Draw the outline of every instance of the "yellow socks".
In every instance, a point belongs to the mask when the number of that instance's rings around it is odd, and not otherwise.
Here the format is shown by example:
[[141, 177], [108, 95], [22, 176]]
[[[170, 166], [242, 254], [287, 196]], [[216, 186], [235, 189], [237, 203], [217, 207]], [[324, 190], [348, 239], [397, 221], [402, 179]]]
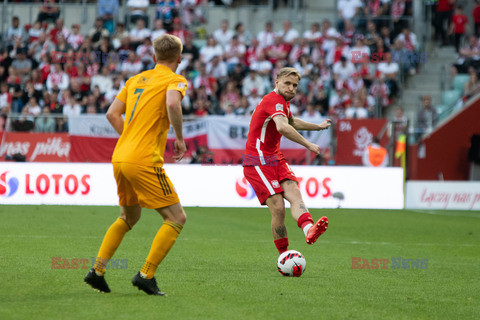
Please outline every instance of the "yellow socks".
[[142, 276], [148, 279], [153, 278], [155, 273], [158, 266], [168, 253], [174, 244], [177, 238], [183, 227], [182, 225], [169, 221], [165, 221], [164, 223], [157, 233], [154, 239], [148, 256], [145, 263], [140, 272]]
[[94, 267], [97, 275], [103, 275], [105, 272], [105, 268], [110, 258], [111, 259], [121, 242], [126, 232], [127, 232], [131, 229], [127, 222], [120, 218], [118, 218], [110, 227], [107, 231], [105, 235], [101, 246], [97, 255], [96, 261]]

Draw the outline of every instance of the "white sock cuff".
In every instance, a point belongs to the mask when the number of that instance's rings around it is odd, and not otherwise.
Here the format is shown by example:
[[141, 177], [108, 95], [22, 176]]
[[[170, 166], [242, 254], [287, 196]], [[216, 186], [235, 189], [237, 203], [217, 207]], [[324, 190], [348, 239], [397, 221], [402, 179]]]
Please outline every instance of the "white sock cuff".
[[313, 225], [314, 224], [310, 223], [303, 228], [303, 233], [304, 231], [305, 236], [307, 236], [308, 231]]

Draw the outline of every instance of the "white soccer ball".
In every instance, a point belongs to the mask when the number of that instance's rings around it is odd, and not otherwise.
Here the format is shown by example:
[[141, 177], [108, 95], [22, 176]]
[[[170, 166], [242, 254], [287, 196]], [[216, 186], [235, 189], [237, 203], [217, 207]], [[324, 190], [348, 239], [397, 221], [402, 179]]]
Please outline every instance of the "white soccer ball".
[[300, 277], [305, 270], [306, 265], [306, 261], [303, 255], [299, 252], [295, 250], [288, 250], [280, 255], [277, 261], [277, 266], [278, 270], [283, 276], [287, 276]]

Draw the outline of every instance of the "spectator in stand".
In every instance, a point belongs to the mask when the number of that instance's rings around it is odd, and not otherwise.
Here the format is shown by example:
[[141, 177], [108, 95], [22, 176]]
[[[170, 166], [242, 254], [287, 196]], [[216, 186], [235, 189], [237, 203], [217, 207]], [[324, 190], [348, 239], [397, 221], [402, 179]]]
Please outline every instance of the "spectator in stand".
[[145, 38], [142, 44], [137, 47], [136, 53], [143, 65], [143, 66], [142, 70], [146, 70], [154, 68], [155, 64], [154, 59], [153, 61], [154, 51], [151, 40], [148, 36], [147, 38]]
[[355, 94], [352, 99], [352, 103], [350, 106], [346, 108], [345, 113], [345, 118], [348, 119], [365, 119], [369, 117], [369, 114], [367, 109], [361, 104], [361, 101]]
[[34, 121], [35, 119], [33, 115], [29, 113], [28, 107], [24, 107], [21, 112], [21, 116], [16, 119], [13, 123], [13, 127], [15, 131], [27, 132], [32, 130], [34, 126]]
[[206, 116], [209, 115], [210, 105], [210, 101], [201, 99], [197, 99], [194, 104], [194, 112], [195, 116], [200, 117]]
[[250, 67], [253, 63], [258, 61], [259, 59], [260, 53], [264, 53], [265, 55], [264, 49], [262, 46], [261, 47], [257, 38], [252, 38], [252, 40], [251, 45], [246, 48], [245, 59], [245, 66]]
[[21, 48], [16, 51], [18, 52], [17, 53], [16, 58], [12, 61], [12, 65], [11, 66], [15, 71], [17, 75], [21, 77], [21, 83], [24, 84], [26, 79], [30, 75], [32, 68], [32, 62], [31, 60], [27, 58], [27, 48]]
[[[143, 66], [141, 62], [134, 51], [130, 51], [130, 52], [128, 56], [128, 60], [122, 63], [121, 63], [119, 72], [120, 71], [124, 79], [126, 80], [135, 75], [141, 72]], [[137, 20], [140, 21], [142, 20]]]
[[57, 53], [61, 53], [65, 54], [62, 57], [62, 62], [66, 61], [63, 58], [69, 51], [73, 52], [73, 48], [72, 47], [66, 40], [63, 34], [61, 33], [57, 33], [57, 44], [55, 49]]
[[468, 99], [476, 93], [480, 87], [480, 82], [478, 76], [478, 75], [475, 69], [471, 67], [469, 71], [469, 79], [467, 83], [465, 83], [464, 91], [464, 95], [465, 99]]
[[114, 33], [114, 19], [118, 16], [119, 8], [119, 0], [98, 0], [97, 8], [98, 10], [98, 16], [102, 19], [103, 23], [103, 27], [109, 31], [109, 35]]
[[146, 27], [145, 22], [143, 19], [140, 19], [136, 20], [136, 27], [130, 30], [129, 37], [130, 42], [130, 46], [136, 49], [139, 45], [143, 43], [144, 39], [150, 37], [151, 33], [149, 29], [147, 28]]
[[345, 45], [350, 46], [352, 46], [354, 42], [355, 36], [356, 38], [357, 32], [354, 23], [351, 21], [347, 20], [346, 22], [345, 20], [345, 26], [343, 31], [341, 34], [343, 38]]
[[310, 47], [312, 48], [315, 44], [318, 40], [319, 42], [322, 37], [322, 34], [320, 30], [320, 24], [318, 23], [312, 23], [309, 30], [304, 31], [303, 36], [307, 41]]
[[204, 94], [204, 99], [212, 100], [218, 89], [218, 84], [215, 78], [208, 74], [206, 70], [206, 63], [200, 62], [198, 70], [199, 74], [193, 78], [193, 88], [196, 89], [197, 97], [195, 98], [199, 99], [198, 94]]
[[229, 44], [232, 38], [235, 34], [234, 31], [230, 30], [229, 27], [229, 23], [227, 19], [223, 19], [221, 22], [221, 27], [213, 32], [213, 36], [217, 42], [217, 43], [221, 45], [223, 49], [225, 49], [227, 45], [228, 44]]
[[250, 115], [252, 114], [255, 109], [262, 99], [262, 95], [261, 97], [258, 93], [258, 89], [257, 88], [253, 88], [250, 92], [250, 96], [246, 96], [248, 103], [249, 106], [247, 110], [247, 114]]
[[338, 83], [335, 88], [335, 94], [330, 95], [329, 104], [329, 110], [328, 114], [336, 119], [341, 119], [345, 117], [345, 110], [350, 106], [351, 102], [351, 98], [347, 88], [345, 84]]
[[234, 110], [240, 106], [240, 93], [238, 90], [237, 85], [233, 80], [232, 82], [231, 80], [227, 82], [225, 90], [221, 93], [220, 98], [220, 108], [226, 113], [227, 110], [229, 106], [233, 106]]
[[281, 36], [282, 40], [283, 43], [288, 46], [289, 50], [289, 52], [299, 37], [300, 35], [298, 31], [296, 29], [292, 28], [291, 21], [287, 20], [286, 19], [283, 23], [283, 29], [278, 32], [277, 35]]
[[89, 38], [91, 42], [91, 46], [95, 47], [99, 46], [103, 37], [107, 37], [110, 35], [109, 31], [105, 28], [103, 26], [103, 21], [101, 18], [97, 17], [95, 20], [93, 28], [89, 30], [88, 34], [88, 38]]
[[456, 72], [461, 73], [467, 73], [470, 66], [472, 66], [476, 68], [480, 67], [480, 45], [479, 38], [473, 35], [471, 35], [468, 40], [468, 43], [464, 47], [460, 48], [459, 53], [460, 56], [457, 62], [454, 66], [456, 68]]
[[267, 58], [264, 52], [263, 51], [259, 53], [259, 55], [257, 61], [253, 62], [250, 66], [250, 70], [255, 70], [263, 79], [265, 84], [266, 83], [270, 83], [270, 76], [273, 69], [273, 65]]
[[54, 133], [55, 131], [55, 127], [56, 125], [55, 120], [53, 117], [49, 116], [51, 114], [50, 109], [48, 106], [43, 106], [41, 116], [37, 117], [35, 121], [34, 131], [36, 132], [43, 133]]
[[200, 51], [200, 60], [201, 62], [206, 63], [210, 61], [212, 57], [216, 55], [224, 57], [223, 56], [223, 52], [224, 54], [223, 48], [218, 44], [216, 42], [215, 38], [212, 36], [208, 36], [207, 40], [206, 45], [201, 48]]
[[424, 134], [432, 131], [436, 124], [438, 120], [438, 116], [436, 110], [433, 106], [431, 96], [425, 94], [422, 98], [422, 104], [421, 109], [417, 112], [416, 132], [416, 136], [417, 140]]
[[28, 31], [28, 34], [29, 38], [28, 42], [31, 43], [39, 38], [40, 34], [44, 32], [44, 28], [43, 30], [41, 23], [39, 21], [35, 21]]
[[24, 28], [20, 25], [20, 21], [18, 17], [15, 15], [12, 19], [11, 25], [7, 30], [6, 36], [7, 44], [7, 50], [10, 51], [13, 49], [16, 40], [19, 39], [21, 43], [21, 47], [24, 44], [22, 43], [26, 41], [26, 33]]
[[[398, 35], [397, 39], [398, 39], [402, 42], [403, 46], [405, 49], [410, 55], [410, 57], [413, 57], [417, 55], [417, 52], [418, 44], [416, 35], [409, 30], [409, 28], [403, 28], [402, 33]], [[410, 74], [415, 74], [416, 72], [415, 68], [411, 68], [410, 70]]]
[[138, 20], [144, 20], [145, 24], [143, 25], [148, 26], [149, 19], [148, 17], [147, 10], [149, 5], [149, 1], [147, 0], [127, 0], [126, 4], [128, 8], [129, 12], [129, 22], [135, 24], [136, 24]]
[[390, 29], [389, 26], [382, 26], [381, 30], [380, 31], [380, 37], [381, 37], [383, 41], [385, 46], [390, 49], [393, 44], [393, 39], [397, 38], [395, 37], [393, 37]]
[[333, 27], [332, 26], [330, 20], [326, 19], [322, 21], [322, 33], [323, 37], [322, 48], [325, 52], [326, 55], [328, 55], [330, 51], [334, 48], [336, 44], [336, 40], [340, 35], [340, 33]]
[[351, 79], [352, 74], [356, 72], [355, 66], [351, 62], [347, 60], [345, 56], [342, 56], [339, 61], [334, 64], [332, 68], [333, 74], [333, 80], [337, 83], [342, 83], [346, 82], [350, 77]]
[[11, 106], [12, 98], [9, 92], [8, 84], [5, 82], [1, 82], [0, 85], [0, 114], [6, 115], [10, 113], [11, 111]]
[[407, 118], [404, 113], [404, 109], [400, 106], [395, 107], [395, 111], [394, 115], [392, 119], [394, 128], [394, 133], [396, 138], [400, 134], [406, 133], [406, 131], [408, 127], [408, 118]]
[[474, 32], [475, 36], [480, 37], [480, 0], [475, 0], [475, 6], [472, 13], [474, 24]]
[[214, 78], [217, 81], [220, 88], [223, 88], [227, 81], [228, 77], [228, 68], [226, 63], [222, 60], [220, 56], [216, 55], [212, 57], [212, 59], [207, 63], [206, 68], [206, 70], [207, 74]]
[[298, 38], [296, 42], [289, 54], [288, 59], [290, 65], [293, 65], [298, 62], [301, 56], [305, 55], [310, 56], [310, 52], [311, 50], [308, 44], [308, 42], [306, 38]]
[[[390, 105], [390, 101], [389, 96], [390, 95], [388, 86], [385, 82], [385, 78], [383, 76], [379, 76], [371, 85], [369, 90], [369, 94], [374, 98], [376, 106], [378, 104], [379, 106], [386, 107]], [[380, 115], [375, 114], [379, 117]]]
[[239, 42], [238, 38], [235, 34], [231, 39], [231, 41], [226, 45], [225, 50], [224, 57], [227, 64], [228, 71], [229, 75], [233, 70], [236, 65], [240, 63], [244, 63], [245, 60], [246, 46]]
[[460, 43], [462, 40], [466, 30], [467, 27], [468, 29], [468, 19], [466, 15], [464, 14], [463, 10], [463, 6], [459, 5], [455, 8], [455, 12], [451, 18], [451, 22], [449, 30], [449, 34], [453, 34], [454, 39], [454, 43], [457, 53], [459, 53]]
[[46, 85], [47, 90], [51, 93], [54, 89], [59, 90], [64, 90], [68, 88], [69, 84], [69, 78], [67, 74], [63, 71], [61, 65], [58, 63], [54, 64], [53, 63], [53, 68], [51, 72], [49, 74], [47, 78]]
[[279, 61], [285, 61], [286, 63], [291, 47], [290, 48], [289, 45], [284, 44], [281, 36], [276, 34], [274, 44], [265, 49], [267, 50], [266, 51], [267, 57], [272, 64], [274, 65]]
[[343, 32], [346, 21], [355, 21], [359, 14], [361, 10], [360, 10], [363, 6], [362, 0], [340, 0], [337, 2], [338, 16], [339, 14], [338, 27], [339, 32]]
[[178, 17], [178, 13], [177, 6], [179, 5], [179, 1], [175, 0], [156, 0], [157, 5], [156, 6], [156, 18], [162, 20], [166, 29], [170, 31], [172, 28], [173, 20]]
[[116, 76], [113, 79], [113, 86], [105, 92], [105, 93], [104, 97], [108, 104], [111, 104], [124, 85], [124, 84], [120, 77]]
[[394, 43], [390, 51], [393, 61], [394, 61], [398, 64], [400, 69], [403, 73], [408, 73], [409, 69], [415, 67], [415, 63], [411, 60], [413, 60], [410, 54], [404, 49], [403, 44], [400, 40], [399, 38], [395, 39]]
[[23, 104], [27, 104], [29, 102], [30, 98], [34, 97], [37, 102], [41, 102], [40, 101], [42, 98], [42, 92], [36, 91], [32, 81], [30, 79], [26, 82], [22, 97], [21, 99], [22, 99]]
[[114, 48], [114, 49], [118, 51], [122, 45], [122, 43], [126, 38], [129, 46], [129, 33], [126, 29], [125, 31], [125, 26], [123, 23], [119, 22], [120, 23], [117, 23], [115, 32], [113, 35], [112, 40], [112, 44]]
[[442, 46], [448, 45], [448, 37], [447, 39], [448, 30], [455, 5], [456, 0], [438, 0], [436, 16], [435, 36], [437, 40], [441, 37], [442, 42]]
[[378, 38], [381, 38], [381, 35], [378, 33], [377, 28], [374, 22], [372, 21], [368, 21], [366, 25], [367, 30], [365, 36], [365, 45], [369, 46], [371, 52], [375, 51], [375, 46]]
[[109, 105], [106, 100], [103, 93], [101, 93], [99, 87], [97, 86], [96, 85], [92, 91], [92, 94], [91, 94], [95, 99], [97, 107], [97, 112], [105, 114], [107, 112]]
[[308, 103], [305, 110], [301, 113], [302, 120], [312, 122], [316, 120], [319, 122], [321, 122], [317, 120], [322, 117], [321, 116], [320, 112], [316, 109], [314, 104], [312, 103]]
[[358, 91], [365, 87], [365, 85], [360, 73], [356, 71], [351, 76], [346, 82], [348, 90], [354, 94], [357, 94]]
[[366, 45], [365, 44], [365, 40], [364, 36], [359, 34], [355, 38], [354, 46], [350, 48], [350, 54], [347, 56], [351, 62], [357, 65], [370, 60], [370, 48]]
[[399, 69], [399, 64], [393, 61], [391, 53], [387, 52], [385, 55], [386, 61], [379, 63], [377, 69], [380, 73], [380, 77], [384, 78], [385, 82], [389, 89], [389, 98], [391, 99], [396, 97], [398, 93], [398, 84], [397, 80]]
[[72, 32], [69, 36], [67, 40], [67, 41], [75, 51], [79, 49], [84, 40], [84, 36], [80, 33], [80, 25], [78, 24], [72, 24]]
[[269, 21], [265, 23], [265, 28], [257, 34], [257, 39], [260, 47], [265, 48], [266, 48], [274, 44], [275, 38], [275, 33], [273, 30], [273, 22]]
[[42, 23], [50, 21], [50, 22], [54, 23], [58, 18], [60, 14], [59, 8], [55, 0], [43, 0], [44, 4], [40, 6], [38, 15], [37, 20]]
[[189, 64], [188, 65], [193, 67], [195, 63], [200, 57], [200, 52], [196, 45], [194, 44], [193, 40], [194, 38], [193, 33], [189, 32], [185, 35], [185, 43], [183, 47], [182, 56], [183, 58], [188, 60]]
[[[394, 39], [403, 29], [403, 28], [407, 27], [408, 21], [409, 20], [404, 19], [406, 5], [406, 1], [404, 0], [393, 0], [392, 3], [392, 7], [391, 11], [393, 22], [393, 35]], [[390, 44], [391, 43], [386, 44], [389, 46]]]
[[92, 92], [96, 86], [98, 86], [100, 91], [102, 94], [112, 89], [113, 85], [113, 81], [111, 77], [110, 76], [110, 72], [107, 66], [103, 66], [101, 69], [101, 74], [93, 76], [91, 79], [91, 84], [90, 84]]
[[68, 96], [66, 100], [66, 102], [63, 107], [63, 115], [67, 116], [68, 117], [73, 116], [77, 116], [81, 114], [82, 109], [81, 105], [73, 98], [74, 97]]
[[379, 28], [384, 25], [388, 25], [389, 21], [384, 19], [382, 16], [389, 16], [389, 6], [390, 0], [369, 0], [364, 7], [364, 15], [370, 18], [375, 24]]
[[185, 37], [188, 32], [189, 34], [189, 31], [185, 29], [182, 22], [180, 18], [176, 17], [178, 18], [174, 18], [173, 23], [173, 29], [169, 33], [180, 38], [183, 44], [184, 42], [185, 44]]
[[248, 75], [243, 81], [242, 93], [243, 95], [248, 97], [251, 93], [253, 89], [256, 89], [256, 93], [260, 96], [263, 96], [265, 93], [265, 88], [263, 80], [261, 76], [254, 70], [249, 70]]
[[343, 38], [340, 34], [335, 40], [335, 46], [330, 50], [328, 52], [325, 57], [325, 60], [328, 66], [332, 66], [333, 65], [341, 60], [341, 57], [346, 57], [350, 56], [350, 49], [344, 42]]
[[167, 31], [164, 27], [163, 22], [161, 19], [155, 19], [154, 24], [154, 29], [151, 33], [151, 35], [150, 37], [152, 41], [152, 43], [155, 38], [159, 37], [164, 34], [168, 32]]
[[367, 117], [372, 118], [376, 115], [375, 114], [374, 110], [376, 103], [375, 99], [372, 95], [368, 94], [366, 87], [363, 87], [358, 91], [356, 96], [359, 100], [362, 107], [368, 110], [369, 116]]
[[63, 106], [60, 104], [59, 99], [59, 94], [60, 90], [56, 89], [54, 89], [50, 94], [49, 103], [48, 101], [48, 106], [50, 109], [51, 113], [62, 114], [63, 112]]
[[310, 60], [310, 56], [306, 54], [303, 54], [293, 65], [293, 67], [299, 72], [302, 77], [298, 85], [298, 89], [302, 91], [302, 92], [306, 92], [308, 91], [308, 87], [311, 80], [312, 74], [314, 70], [314, 66], [311, 62]]
[[58, 43], [58, 36], [57, 38], [58, 33], [62, 33], [65, 39], [68, 39], [70, 32], [64, 25], [64, 21], [62, 18], [58, 18], [55, 23], [55, 27], [51, 29], [49, 33], [50, 37], [50, 39], [56, 46]]
[[252, 33], [251, 35], [250, 31], [246, 30], [244, 24], [241, 22], [240, 22], [236, 24], [234, 30], [235, 30], [235, 34], [237, 37], [239, 42], [245, 46], [249, 46], [250, 45], [253, 38]]

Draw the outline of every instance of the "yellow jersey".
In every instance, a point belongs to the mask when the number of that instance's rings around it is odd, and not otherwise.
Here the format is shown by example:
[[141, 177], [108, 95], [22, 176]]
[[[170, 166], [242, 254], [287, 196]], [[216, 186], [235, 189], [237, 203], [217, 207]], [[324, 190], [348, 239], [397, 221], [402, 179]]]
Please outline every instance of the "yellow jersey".
[[168, 90], [175, 90], [180, 92], [183, 98], [186, 92], [187, 86], [186, 79], [182, 76], [175, 73], [169, 68], [163, 65], [157, 64], [154, 69], [145, 71], [129, 79], [116, 98], [125, 103], [126, 107], [123, 131], [117, 143], [112, 156], [112, 162], [124, 162], [137, 164], [147, 166], [162, 166], [164, 161], [164, 155], [169, 127], [170, 125], [166, 108], [166, 94]]

